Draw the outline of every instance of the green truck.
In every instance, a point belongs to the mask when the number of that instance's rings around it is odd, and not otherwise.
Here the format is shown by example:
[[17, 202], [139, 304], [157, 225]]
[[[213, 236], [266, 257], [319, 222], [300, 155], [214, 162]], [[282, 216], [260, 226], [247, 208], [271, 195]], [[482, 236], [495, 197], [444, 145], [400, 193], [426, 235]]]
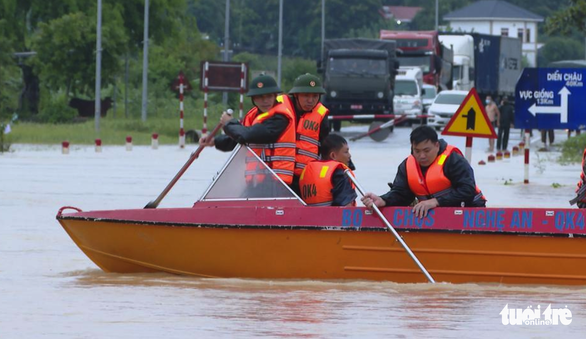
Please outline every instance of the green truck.
[[396, 45], [395, 41], [355, 38], [357, 39], [332, 39], [324, 41], [324, 57], [318, 65], [318, 69], [323, 75], [326, 93], [322, 98], [322, 103], [329, 108], [333, 120], [332, 125], [334, 129], [339, 132], [342, 120], [350, 120], [371, 121], [382, 116], [393, 114], [394, 81], [399, 65], [396, 55]]

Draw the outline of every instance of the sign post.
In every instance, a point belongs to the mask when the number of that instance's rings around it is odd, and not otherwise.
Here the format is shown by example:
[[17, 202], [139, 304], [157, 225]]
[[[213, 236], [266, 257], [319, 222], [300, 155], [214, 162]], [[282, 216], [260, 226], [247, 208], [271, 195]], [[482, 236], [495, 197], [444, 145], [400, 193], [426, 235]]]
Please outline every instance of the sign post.
[[447, 135], [462, 136], [466, 137], [465, 157], [471, 164], [473, 137], [488, 138], [497, 138], [496, 134], [483, 106], [475, 88], [472, 88], [442, 132], [442, 135]]
[[179, 91], [179, 97], [180, 105], [179, 103], [180, 117], [179, 142], [179, 147], [184, 149], [185, 145], [185, 141], [184, 118], [184, 92], [193, 90], [189, 82], [181, 70], [172, 85], [172, 89], [175, 91]]

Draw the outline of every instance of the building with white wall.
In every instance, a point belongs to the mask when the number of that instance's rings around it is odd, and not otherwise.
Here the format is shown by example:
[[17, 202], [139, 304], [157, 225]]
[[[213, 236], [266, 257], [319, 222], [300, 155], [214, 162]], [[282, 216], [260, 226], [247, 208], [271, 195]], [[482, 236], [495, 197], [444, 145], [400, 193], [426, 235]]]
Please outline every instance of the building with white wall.
[[443, 19], [449, 22], [451, 29], [456, 32], [475, 32], [485, 34], [507, 36], [522, 39], [523, 43], [522, 48], [523, 55], [527, 58], [530, 67], [537, 67], [537, 51], [543, 45], [537, 43], [538, 24], [544, 21], [544, 18], [527, 10], [511, 4], [505, 1], [497, 0], [481, 0], [470, 5], [445, 15]]

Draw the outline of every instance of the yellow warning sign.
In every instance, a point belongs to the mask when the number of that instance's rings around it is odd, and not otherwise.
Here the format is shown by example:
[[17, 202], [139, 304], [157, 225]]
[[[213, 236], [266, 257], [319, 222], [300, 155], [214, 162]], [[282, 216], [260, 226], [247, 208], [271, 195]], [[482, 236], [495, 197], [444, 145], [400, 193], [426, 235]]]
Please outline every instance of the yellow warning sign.
[[442, 135], [451, 135], [471, 137], [496, 138], [497, 136], [493, 127], [489, 120], [483, 105], [474, 87], [472, 88], [456, 112], [446, 126], [442, 132]]

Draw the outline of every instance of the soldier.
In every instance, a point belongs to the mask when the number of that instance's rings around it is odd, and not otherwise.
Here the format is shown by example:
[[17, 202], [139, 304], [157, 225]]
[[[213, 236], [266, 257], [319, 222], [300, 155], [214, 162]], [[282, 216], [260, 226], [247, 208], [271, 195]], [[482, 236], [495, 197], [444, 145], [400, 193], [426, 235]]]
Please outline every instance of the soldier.
[[328, 136], [330, 129], [328, 121], [329, 110], [320, 103], [320, 96], [325, 92], [318, 77], [308, 73], [298, 77], [294, 82], [292, 89], [289, 92], [289, 98], [295, 111], [296, 121], [296, 140], [295, 175], [292, 187], [294, 191], [299, 194], [298, 184], [301, 173], [307, 164], [311, 161], [320, 159], [320, 146], [324, 139]]
[[201, 139], [200, 143], [207, 146], [214, 146], [221, 151], [232, 151], [237, 144], [246, 144], [287, 184], [292, 184], [295, 165], [295, 116], [289, 100], [285, 95], [277, 95], [282, 92], [273, 77], [263, 74], [252, 80], [247, 96], [250, 97], [254, 106], [245, 116], [242, 124], [226, 113], [222, 114], [220, 121], [224, 126], [225, 135], [221, 135], [214, 137], [208, 136]]

